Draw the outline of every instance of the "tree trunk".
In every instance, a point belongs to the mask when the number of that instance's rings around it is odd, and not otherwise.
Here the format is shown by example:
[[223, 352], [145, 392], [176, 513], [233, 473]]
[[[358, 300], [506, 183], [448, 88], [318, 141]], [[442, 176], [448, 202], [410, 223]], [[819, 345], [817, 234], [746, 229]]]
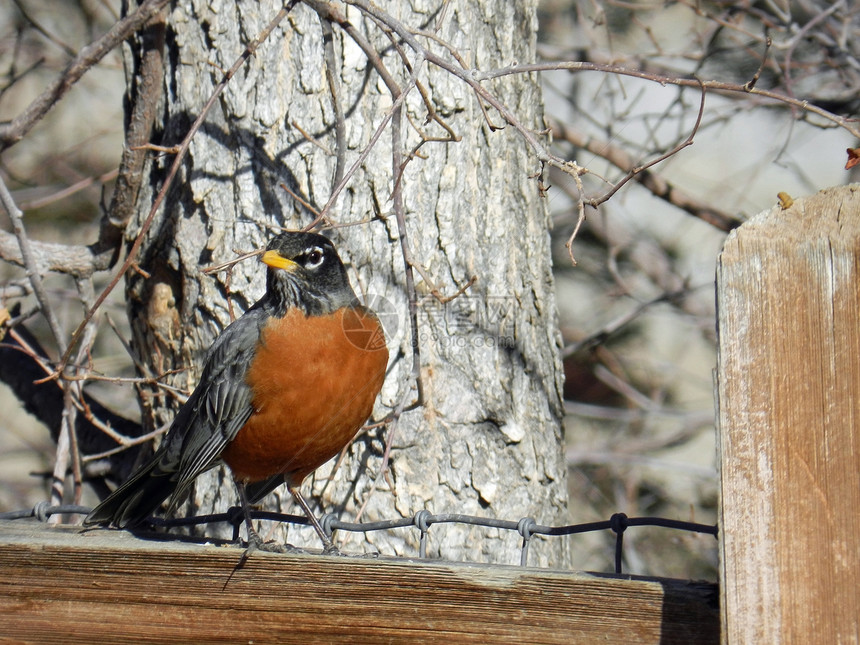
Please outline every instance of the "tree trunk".
[[[364, 504], [362, 521], [411, 516], [424, 508], [434, 513], [462, 513], [514, 520], [528, 516], [545, 525], [567, 519], [565, 469], [562, 455], [559, 345], [548, 233], [549, 218], [534, 175], [541, 168], [519, 135], [488, 107], [486, 119], [476, 95], [460, 80], [417, 57], [405, 43], [391, 39], [356, 7], [335, 3], [315, 7], [340, 13], [376, 49], [395, 82], [407, 93], [400, 121], [387, 127], [328, 215], [336, 227], [329, 232], [349, 270], [356, 292], [384, 314], [392, 363], [373, 417], [380, 420], [403, 400], [415, 400], [407, 281], [392, 197], [395, 187], [392, 149], [402, 154], [405, 165], [400, 182], [408, 246], [414, 264], [435, 286], [416, 277], [423, 406], [408, 408], [394, 425], [370, 429], [354, 442], [330, 482], [334, 462], [323, 467], [303, 485], [325, 511], [350, 520]], [[315, 217], [292, 193], [319, 209], [328, 201], [340, 174], [338, 152], [348, 170], [390, 111], [394, 98], [366, 56], [341, 26], [324, 22], [312, 3], [299, 3], [225, 88], [193, 142], [181, 172], [142, 247], [139, 266], [150, 275], [130, 273], [128, 283], [129, 304], [138, 356], [155, 374], [171, 368], [188, 368], [164, 380], [187, 391], [194, 385], [203, 353], [222, 329], [263, 294], [264, 269], [256, 260], [236, 264], [230, 273], [202, 274], [201, 268], [233, 259], [238, 251], [253, 251], [279, 230], [305, 227]], [[168, 17], [164, 100], [153, 143], [170, 146], [182, 140], [224, 73], [281, 7], [272, 1], [179, 0]], [[411, 3], [382, 2], [380, 7], [413, 29], [431, 31], [455, 47], [467, 65], [487, 69], [535, 59], [536, 1], [454, 0], [448, 3], [417, 0]], [[460, 524], [434, 526], [429, 533], [428, 554], [443, 558], [518, 562], [519, 536]], [[542, 101], [536, 77], [510, 75], [487, 85], [532, 130], [542, 130]], [[368, 543], [384, 553], [415, 555], [417, 530], [338, 535], [335, 542], [347, 550], [368, 550]], [[215, 470], [199, 479], [191, 511], [223, 510], [237, 501], [228, 474]], [[166, 156], [155, 158], [128, 238], [134, 239], [172, 160]], [[162, 390], [144, 393], [144, 416], [154, 427], [169, 421], [179, 404]], [[536, 542], [528, 563], [565, 565], [567, 549], [563, 537]], [[439, 122], [429, 121], [422, 91], [438, 115], [461, 140], [425, 140], [414, 156], [423, 131], [428, 139], [450, 138]], [[297, 512], [284, 489], [266, 499], [264, 506]], [[396, 432], [387, 474], [378, 480], [386, 436]], [[288, 537], [292, 544], [318, 544], [310, 531], [293, 529]], [[464, 294], [445, 304], [430, 294], [434, 286], [449, 297], [477, 277]], [[453, 62], [450, 52], [424, 36], [421, 43]], [[406, 55], [422, 87], [415, 89], [399, 53]], [[339, 144], [337, 114], [345, 120]], [[334, 78], [335, 99], [326, 72]]]

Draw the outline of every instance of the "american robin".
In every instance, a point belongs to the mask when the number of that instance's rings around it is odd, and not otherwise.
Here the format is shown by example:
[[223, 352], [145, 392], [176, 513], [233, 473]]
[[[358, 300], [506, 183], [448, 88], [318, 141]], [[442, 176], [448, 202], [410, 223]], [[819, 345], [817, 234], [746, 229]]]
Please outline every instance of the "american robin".
[[165, 438], [152, 458], [90, 513], [83, 524], [131, 527], [147, 518], [171, 495], [171, 510], [185, 498], [195, 477], [224, 461], [232, 470], [245, 516], [250, 544], [263, 545], [250, 520], [249, 502], [254, 502], [284, 482], [322, 539], [327, 551], [335, 550], [298, 489], [304, 478], [340, 451], [368, 418], [384, 380], [388, 357], [383, 331], [376, 314], [359, 304], [337, 252], [329, 239], [317, 234], [288, 232], [273, 238], [261, 260], [268, 266], [266, 295], [222, 332], [208, 351], [199, 384], [177, 414]]

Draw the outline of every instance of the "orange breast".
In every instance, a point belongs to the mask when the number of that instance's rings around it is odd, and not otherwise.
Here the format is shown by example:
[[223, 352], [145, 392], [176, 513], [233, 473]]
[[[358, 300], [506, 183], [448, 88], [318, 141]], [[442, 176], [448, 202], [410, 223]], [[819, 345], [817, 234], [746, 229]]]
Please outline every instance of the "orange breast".
[[328, 316], [307, 317], [300, 311], [292, 310], [282, 319], [274, 319], [264, 328], [255, 358], [248, 371], [247, 380], [254, 393], [253, 402], [254, 411], [247, 423], [222, 453], [222, 457], [238, 480], [246, 482], [261, 481], [279, 473], [295, 485], [341, 450], [371, 414], [374, 402], [382, 386], [388, 359], [388, 352], [379, 322], [374, 315], [359, 309], [346, 308]]

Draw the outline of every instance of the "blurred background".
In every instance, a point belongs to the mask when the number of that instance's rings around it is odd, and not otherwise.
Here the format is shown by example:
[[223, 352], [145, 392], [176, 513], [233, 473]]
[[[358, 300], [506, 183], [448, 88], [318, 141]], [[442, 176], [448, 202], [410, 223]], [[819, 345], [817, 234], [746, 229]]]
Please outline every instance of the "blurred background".
[[[557, 295], [564, 343], [566, 435], [572, 523], [606, 519], [614, 512], [716, 523], [718, 496], [712, 371], [715, 365], [714, 273], [716, 260], [728, 229], [776, 203], [779, 191], [796, 197], [857, 179], [845, 168], [845, 150], [859, 144], [848, 131], [804, 110], [739, 91], [709, 91], [694, 143], [640, 174], [597, 208], [585, 207], [586, 221], [567, 249], [578, 220], [580, 191], [569, 175], [548, 174]], [[742, 86], [756, 77], [755, 87], [807, 100], [839, 116], [856, 116], [860, 102], [860, 11], [853, 3], [773, 0], [754, 2], [544, 0], [539, 3], [538, 59], [620, 65], [654, 75], [690, 76]], [[26, 138], [0, 156], [0, 169], [34, 239], [88, 244], [95, 239], [122, 150], [125, 75], [118, 49], [91, 70]], [[631, 170], [665, 154], [686, 140], [696, 126], [702, 91], [602, 72], [543, 72], [545, 114], [557, 153], [590, 170], [582, 179], [586, 198], [600, 198]], [[0, 6], [0, 122], [13, 118], [68, 65], [71, 56], [111, 27], [120, 13], [118, 0], [82, 0], [65, 4], [40, 0], [5, 0]], [[46, 429], [24, 412], [8, 389], [0, 383], [0, 511], [27, 508], [44, 499], [56, 448]], [[625, 534], [625, 572], [711, 581], [718, 577], [715, 539], [646, 527]], [[102, 332], [92, 354], [95, 369], [111, 377], [136, 375], [120, 339], [130, 336], [120, 289], [103, 308], [117, 332]], [[606, 534], [571, 537], [575, 569], [611, 571], [613, 541]], [[46, 281], [65, 330], [74, 329], [83, 313], [74, 280], [51, 274]], [[15, 300], [36, 308], [24, 272], [0, 261], [0, 308]], [[139, 413], [132, 384], [93, 384], [88, 388], [109, 407], [131, 418]], [[27, 324], [40, 335], [38, 316]], [[5, 214], [0, 214], [0, 225], [9, 230]]]

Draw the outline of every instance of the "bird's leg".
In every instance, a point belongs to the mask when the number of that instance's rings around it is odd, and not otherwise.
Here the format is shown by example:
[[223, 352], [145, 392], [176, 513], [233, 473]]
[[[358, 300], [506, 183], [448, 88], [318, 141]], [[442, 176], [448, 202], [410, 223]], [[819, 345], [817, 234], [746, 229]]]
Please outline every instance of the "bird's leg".
[[310, 523], [317, 533], [323, 543], [324, 547], [323, 553], [327, 555], [335, 555], [340, 554], [336, 546], [332, 542], [325, 532], [298, 488], [294, 488], [288, 481], [287, 486], [289, 491], [306, 515]]
[[262, 539], [256, 531], [253, 526], [251, 515], [251, 509], [247, 497], [245, 486], [243, 482], [236, 480], [236, 485], [240, 500], [240, 503], [244, 517], [248, 536], [248, 544], [249, 550], [261, 549], [264, 543]]

